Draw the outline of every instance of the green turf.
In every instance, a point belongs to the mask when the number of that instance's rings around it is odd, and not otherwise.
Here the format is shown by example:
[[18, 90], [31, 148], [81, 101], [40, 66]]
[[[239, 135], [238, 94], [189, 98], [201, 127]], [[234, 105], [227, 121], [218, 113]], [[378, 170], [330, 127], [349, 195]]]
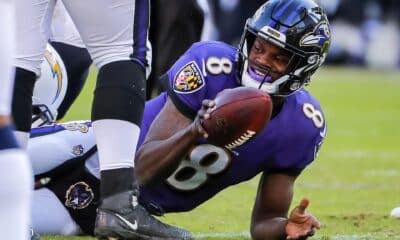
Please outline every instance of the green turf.
[[[400, 205], [400, 72], [387, 73], [360, 69], [325, 67], [314, 78], [314, 82], [308, 87], [321, 102], [328, 122], [328, 135], [318, 158], [297, 181], [295, 192], [295, 203], [303, 196], [310, 198], [311, 202], [309, 210], [316, 215], [323, 225], [314, 238], [323, 240], [338, 239], [400, 239], [400, 221], [387, 216], [393, 207]], [[191, 230], [201, 239], [249, 239], [248, 234], [250, 213], [254, 199], [258, 178], [228, 189], [191, 213], [167, 215], [161, 219], [166, 222], [179, 225]], [[91, 80], [65, 120], [82, 119], [89, 119], [95, 72], [91, 71]], [[92, 239], [83, 237], [48, 237], [44, 240], [56, 240], [73, 239], [77, 240]]]

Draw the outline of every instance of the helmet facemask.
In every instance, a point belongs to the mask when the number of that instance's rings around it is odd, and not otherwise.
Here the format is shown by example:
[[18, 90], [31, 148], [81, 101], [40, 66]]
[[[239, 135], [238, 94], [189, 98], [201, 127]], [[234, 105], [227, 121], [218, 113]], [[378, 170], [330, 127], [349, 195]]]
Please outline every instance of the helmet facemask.
[[54, 123], [56, 119], [57, 115], [57, 110], [50, 109], [49, 106], [42, 104], [36, 104], [32, 106], [32, 127], [41, 127], [46, 125], [50, 125]]
[[[293, 92], [301, 88], [304, 84], [301, 80], [301, 71], [293, 71], [293, 69], [297, 69], [301, 62], [304, 61], [305, 56], [297, 52], [284, 48], [284, 44], [271, 36], [264, 36], [257, 34], [251, 29], [247, 28], [245, 32], [245, 36], [241, 38], [243, 42], [241, 45], [240, 54], [243, 62], [241, 72], [240, 74], [241, 84], [247, 86], [261, 89], [272, 95], [285, 95], [291, 94], [282, 90], [288, 87], [292, 93]], [[289, 56], [289, 60], [286, 69], [283, 73], [275, 72], [269, 67], [258, 64], [249, 59], [250, 50], [254, 43], [257, 37], [278, 47]], [[286, 86], [290, 81], [290, 86]], [[256, 70], [258, 74], [254, 74]], [[265, 74], [263, 77], [261, 73]], [[278, 76], [274, 78], [273, 75]]]

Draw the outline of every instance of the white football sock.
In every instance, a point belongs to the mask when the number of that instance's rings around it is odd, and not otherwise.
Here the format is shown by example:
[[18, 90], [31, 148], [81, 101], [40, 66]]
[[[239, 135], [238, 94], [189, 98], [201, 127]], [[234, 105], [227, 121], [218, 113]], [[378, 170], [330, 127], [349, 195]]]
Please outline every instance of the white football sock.
[[127, 121], [110, 119], [106, 119], [102, 120], [97, 120], [92, 123], [93, 129], [95, 134], [99, 157], [100, 166], [100, 170], [108, 170], [120, 168], [134, 167], [134, 158], [139, 137], [140, 132], [140, 128], [136, 125]]
[[23, 150], [19, 149], [7, 149], [0, 151], [0, 162], [1, 166], [0, 171], [0, 227], [1, 239], [25, 240], [30, 239], [28, 236], [29, 232], [30, 218], [30, 207], [33, 182], [31, 168], [27, 156]]

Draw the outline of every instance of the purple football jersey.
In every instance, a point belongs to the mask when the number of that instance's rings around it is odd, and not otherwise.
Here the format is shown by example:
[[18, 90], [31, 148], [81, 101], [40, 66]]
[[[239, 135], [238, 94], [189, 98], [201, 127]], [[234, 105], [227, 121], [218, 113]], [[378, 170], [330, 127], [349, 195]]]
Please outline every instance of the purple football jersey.
[[[201, 141], [188, 152], [178, 168], [165, 182], [141, 188], [141, 201], [157, 205], [166, 212], [175, 212], [191, 210], [212, 197], [220, 191], [228, 187], [250, 179], [263, 172], [267, 174], [277, 172], [292, 175], [297, 175], [309, 164], [313, 161], [326, 133], [326, 126], [323, 113], [319, 104], [308, 91], [302, 89], [286, 98], [281, 111], [272, 119], [264, 130], [249, 141], [231, 150], [209, 144]], [[221, 42], [204, 42], [194, 44], [169, 70], [163, 84], [167, 91], [149, 102], [146, 105], [139, 144], [141, 144], [153, 120], [166, 101], [168, 95], [180, 111], [188, 117], [194, 118], [201, 105], [202, 99], [214, 99], [217, 93], [226, 88], [233, 88], [239, 86], [237, 75], [236, 49]]]

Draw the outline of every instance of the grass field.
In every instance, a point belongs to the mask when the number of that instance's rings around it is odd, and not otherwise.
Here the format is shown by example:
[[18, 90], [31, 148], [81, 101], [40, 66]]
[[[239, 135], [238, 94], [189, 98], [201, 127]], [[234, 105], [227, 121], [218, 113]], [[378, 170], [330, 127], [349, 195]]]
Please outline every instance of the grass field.
[[[358, 69], [326, 67], [319, 72], [309, 88], [320, 101], [324, 109], [328, 124], [328, 136], [318, 158], [297, 181], [295, 192], [295, 204], [303, 196], [310, 198], [311, 202], [309, 210], [317, 216], [323, 225], [313, 239], [329, 240], [338, 239], [400, 239], [400, 220], [389, 218], [389, 213], [393, 207], [400, 205], [400, 72], [377, 72]], [[213, 199], [190, 213], [168, 215], [161, 219], [166, 222], [182, 226], [192, 231], [200, 239], [249, 239], [248, 231], [250, 215], [258, 179], [254, 179], [223, 192]], [[94, 72], [91, 72], [91, 80], [65, 120], [88, 119], [93, 88]], [[67, 239], [82, 240], [94, 239], [89, 237], [71, 237], [43, 236], [45, 240], [63, 240]]]

